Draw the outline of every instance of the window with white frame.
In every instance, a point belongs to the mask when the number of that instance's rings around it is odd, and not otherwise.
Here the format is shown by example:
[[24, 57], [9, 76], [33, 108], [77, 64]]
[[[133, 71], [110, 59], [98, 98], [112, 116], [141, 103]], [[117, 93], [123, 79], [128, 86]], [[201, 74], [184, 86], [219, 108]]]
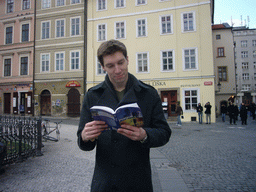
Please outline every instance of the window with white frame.
[[252, 40], [252, 46], [256, 47], [256, 40]]
[[248, 69], [249, 67], [249, 63], [247, 62], [242, 62], [242, 69]]
[[80, 34], [80, 30], [81, 26], [80, 28], [81, 25], [80, 21], [80, 17], [75, 17], [77, 18], [71, 18], [71, 36], [81, 35]]
[[147, 36], [147, 23], [146, 19], [138, 19], [137, 22], [137, 37], [143, 37]]
[[242, 84], [242, 88], [241, 91], [250, 91], [251, 89], [251, 85], [249, 84]]
[[241, 47], [247, 47], [247, 40], [242, 40], [241, 43]]
[[126, 4], [125, 0], [115, 0], [115, 8], [121, 8], [125, 7], [125, 2]]
[[50, 8], [51, 4], [51, 0], [44, 0], [40, 1], [42, 2], [42, 9]]
[[22, 4], [22, 8], [23, 10], [30, 9], [30, 0], [23, 0]]
[[79, 0], [71, 0], [71, 4], [76, 4], [82, 2]]
[[44, 53], [42, 54], [41, 55], [41, 72], [49, 72], [50, 66], [50, 54], [48, 53]]
[[249, 80], [249, 73], [242, 73], [242, 79], [245, 80]]
[[253, 57], [256, 58], [256, 50], [253, 50]]
[[168, 16], [161, 16], [161, 34], [171, 34], [172, 32], [172, 16], [170, 15], [166, 15]]
[[169, 50], [165, 51], [161, 51], [162, 63], [162, 71], [173, 71], [174, 69], [174, 51], [172, 50]]
[[56, 0], [56, 6], [64, 6], [65, 4], [65, 0]]
[[256, 73], [254, 73], [254, 80], [256, 80]]
[[145, 53], [137, 53], [137, 72], [148, 72], [149, 69], [148, 52], [143, 52]]
[[26, 24], [22, 24], [21, 27], [22, 32], [21, 37], [21, 42], [28, 42], [29, 40], [29, 25], [27, 22]]
[[199, 101], [199, 90], [197, 89], [184, 89], [183, 91], [184, 105], [184, 109], [187, 110], [195, 110], [197, 106], [197, 104]]
[[100, 10], [106, 10], [106, 5], [107, 1], [106, 3], [107, 0], [97, 0], [97, 9]]
[[254, 62], [254, 69], [256, 69], [256, 62]]
[[197, 49], [195, 48], [191, 48], [189, 49], [183, 49], [183, 56], [184, 70], [194, 70], [198, 68], [197, 63]]
[[121, 22], [116, 22], [115, 25], [115, 35], [116, 39], [124, 39], [125, 37], [125, 22], [123, 21]]
[[190, 12], [188, 13], [182, 13], [182, 22], [183, 20], [182, 24], [183, 28], [182, 31], [184, 32], [195, 31], [195, 16], [194, 12]]
[[106, 24], [99, 24], [97, 28], [98, 30], [98, 41], [105, 41], [107, 39], [106, 36]]
[[14, 0], [7, 0], [7, 13], [12, 13], [13, 11], [14, 4]]
[[64, 19], [59, 19], [61, 20], [56, 20], [56, 37], [64, 37], [65, 27], [65, 23]]
[[107, 73], [105, 72], [107, 71], [103, 70], [103, 68], [99, 61], [98, 60], [97, 58], [97, 75], [102, 75]]
[[42, 34], [41, 38], [44, 39], [49, 39], [50, 37], [50, 21], [44, 21], [44, 23], [43, 21], [41, 25], [42, 27], [42, 31], [41, 34], [42, 32], [41, 36]]
[[70, 54], [70, 64], [71, 70], [76, 70], [80, 69], [80, 51], [71, 51]]
[[217, 47], [218, 54], [217, 52], [218, 56], [219, 57], [224, 57], [225, 56], [224, 51], [224, 47], [219, 47], [218, 49]]
[[23, 75], [28, 75], [28, 56], [22, 56], [20, 59], [20, 73], [21, 77]]
[[8, 26], [4, 29], [6, 30], [5, 36], [6, 34], [5, 39], [5, 44], [12, 44], [13, 42], [13, 26]]
[[242, 51], [241, 54], [241, 58], [248, 58], [248, 51]]
[[136, 5], [144, 5], [148, 2], [146, 0], [136, 0]]
[[11, 71], [12, 59], [10, 58], [5, 58], [4, 61], [4, 77], [8, 77], [11, 76]]
[[60, 53], [55, 53], [55, 71], [63, 71], [64, 69], [64, 52], [58, 52]]

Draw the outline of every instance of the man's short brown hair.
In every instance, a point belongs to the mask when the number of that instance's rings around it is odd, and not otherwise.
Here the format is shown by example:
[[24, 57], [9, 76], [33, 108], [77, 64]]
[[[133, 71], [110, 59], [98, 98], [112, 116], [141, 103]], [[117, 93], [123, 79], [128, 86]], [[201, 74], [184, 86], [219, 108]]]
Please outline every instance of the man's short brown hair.
[[101, 65], [104, 66], [103, 59], [104, 56], [114, 54], [114, 53], [119, 51], [123, 53], [124, 57], [127, 58], [127, 50], [125, 45], [121, 42], [117, 40], [108, 40], [110, 41], [103, 42], [98, 49], [97, 54], [98, 59]]

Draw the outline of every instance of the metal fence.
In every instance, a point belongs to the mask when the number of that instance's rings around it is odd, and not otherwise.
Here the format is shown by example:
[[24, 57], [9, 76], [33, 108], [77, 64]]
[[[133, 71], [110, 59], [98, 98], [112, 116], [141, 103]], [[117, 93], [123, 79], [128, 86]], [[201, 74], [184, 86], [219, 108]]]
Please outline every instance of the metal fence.
[[14, 116], [0, 116], [0, 142], [6, 145], [7, 149], [7, 152], [4, 158], [3, 163], [4, 165], [14, 163], [12, 162], [22, 161], [27, 158], [33, 156], [38, 156], [42, 155], [41, 151], [42, 145], [41, 118], [16, 117]]

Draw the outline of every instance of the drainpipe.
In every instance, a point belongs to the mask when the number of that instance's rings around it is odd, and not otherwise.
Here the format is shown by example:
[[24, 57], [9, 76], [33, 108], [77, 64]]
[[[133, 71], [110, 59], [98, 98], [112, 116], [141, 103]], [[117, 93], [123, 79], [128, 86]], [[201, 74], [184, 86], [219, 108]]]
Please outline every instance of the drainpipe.
[[34, 94], [35, 90], [35, 81], [34, 83], [35, 75], [35, 51], [36, 35], [36, 8], [37, 0], [35, 0], [34, 5], [34, 41], [33, 50], [34, 48], [33, 53], [33, 83], [32, 87], [33, 85], [32, 90], [32, 116], [36, 115], [35, 114], [34, 106], [35, 104]]
[[86, 94], [87, 84], [86, 85], [87, 79], [87, 8], [88, 10], [87, 0], [84, 0], [84, 71], [83, 75], [84, 80], [83, 85], [84, 83], [84, 95]]

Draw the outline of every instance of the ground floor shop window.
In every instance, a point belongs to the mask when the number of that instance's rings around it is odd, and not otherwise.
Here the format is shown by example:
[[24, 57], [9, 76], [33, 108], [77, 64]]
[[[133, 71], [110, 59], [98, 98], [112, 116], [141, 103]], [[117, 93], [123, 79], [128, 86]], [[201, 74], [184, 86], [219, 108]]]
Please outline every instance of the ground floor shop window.
[[199, 89], [184, 89], [183, 92], [184, 98], [183, 96], [184, 100], [184, 109], [187, 110], [195, 110], [199, 101]]

